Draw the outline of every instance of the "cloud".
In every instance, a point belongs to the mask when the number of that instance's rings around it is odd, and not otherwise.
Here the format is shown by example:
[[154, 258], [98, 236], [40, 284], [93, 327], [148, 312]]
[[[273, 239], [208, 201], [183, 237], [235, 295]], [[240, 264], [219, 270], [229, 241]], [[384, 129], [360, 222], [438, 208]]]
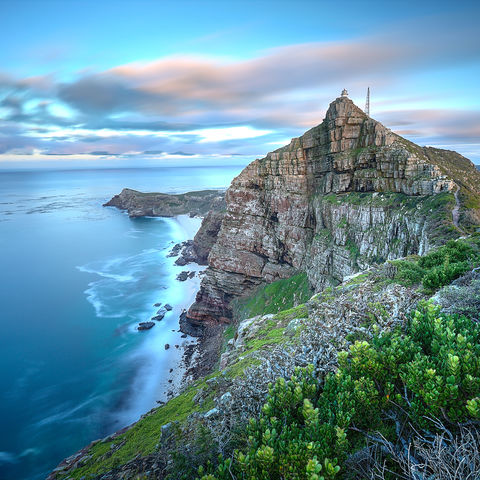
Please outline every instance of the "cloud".
[[[138, 152], [143, 155], [155, 155], [159, 152], [188, 152], [192, 154], [231, 152], [263, 154], [289, 137], [296, 136], [322, 120], [328, 103], [345, 86], [363, 91], [368, 82], [376, 78], [375, 87], [389, 92], [406, 75], [442, 67], [479, 62], [480, 42], [473, 19], [444, 19], [433, 17], [427, 21], [400, 25], [388, 32], [339, 42], [321, 42], [284, 46], [265, 51], [252, 58], [232, 60], [198, 55], [180, 55], [163, 57], [149, 62], [135, 62], [101, 71], [80, 72], [70, 81], [58, 81], [54, 74], [20, 79], [0, 73], [0, 117], [4, 123], [18, 127], [8, 135], [0, 130], [0, 152], [40, 149], [45, 152], [118, 155], [127, 152]], [[477, 142], [480, 135], [478, 111], [434, 109], [391, 110], [388, 102], [377, 104], [378, 119], [398, 132], [414, 139], [443, 142]], [[418, 94], [413, 103], [423, 101]]]
[[90, 75], [59, 87], [59, 97], [83, 113], [141, 112], [145, 114], [187, 119], [197, 122], [232, 123], [242, 121], [254, 122], [259, 118], [264, 118], [282, 104], [282, 96], [306, 89], [322, 90], [326, 100], [332, 97], [332, 87], [336, 93], [346, 83], [352, 86], [380, 76], [387, 83], [394, 80], [397, 75], [417, 70], [472, 61], [480, 58], [480, 43], [474, 23], [464, 19], [461, 28], [455, 28], [454, 19], [442, 19], [427, 25], [409, 24], [390, 32], [342, 42], [299, 44], [272, 49], [254, 58], [234, 61], [217, 58], [187, 55], [170, 56], [149, 62], [139, 62], [118, 66], [109, 70]]
[[480, 136], [480, 110], [436, 109], [406, 109], [402, 110], [383, 111], [379, 116], [379, 119], [399, 134], [420, 139], [426, 141], [445, 142], [446, 140], [455, 143], [465, 142], [478, 143]]

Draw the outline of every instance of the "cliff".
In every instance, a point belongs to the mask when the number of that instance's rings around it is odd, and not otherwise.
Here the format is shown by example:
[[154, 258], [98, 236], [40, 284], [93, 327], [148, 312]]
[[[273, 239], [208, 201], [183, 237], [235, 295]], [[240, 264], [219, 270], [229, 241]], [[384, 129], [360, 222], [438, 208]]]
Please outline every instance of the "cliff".
[[196, 326], [230, 321], [232, 316], [231, 301], [249, 294], [262, 283], [289, 277], [299, 271], [306, 271], [312, 290], [321, 291], [325, 286], [339, 284], [346, 277], [375, 263], [412, 254], [422, 254], [432, 246], [471, 230], [480, 218], [480, 173], [470, 161], [456, 153], [430, 148], [423, 148], [397, 135], [380, 123], [369, 117], [348, 98], [340, 97], [331, 103], [323, 122], [289, 144], [248, 165], [232, 183], [226, 194], [226, 212], [216, 241], [209, 256], [209, 266], [194, 304], [188, 312], [188, 321]]
[[126, 188], [119, 194], [114, 196], [111, 200], [104, 204], [104, 206], [112, 206], [128, 212], [129, 216], [134, 217], [146, 216], [161, 217], [171, 217], [183, 214], [198, 215], [202, 216], [207, 214], [210, 210], [221, 211], [225, 209], [225, 201], [223, 191], [217, 190], [209, 190], [189, 192], [181, 194], [149, 193], [145, 193]]

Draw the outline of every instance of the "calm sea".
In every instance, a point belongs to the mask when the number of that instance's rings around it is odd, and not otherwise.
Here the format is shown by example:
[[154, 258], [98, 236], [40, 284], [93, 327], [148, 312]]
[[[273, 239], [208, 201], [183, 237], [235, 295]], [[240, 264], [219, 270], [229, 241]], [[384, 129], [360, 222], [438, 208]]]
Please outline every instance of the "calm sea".
[[[103, 208], [101, 204], [125, 187], [146, 191], [183, 192], [197, 189], [226, 187], [242, 167], [203, 167], [10, 172], [0, 172], [0, 369], [1, 377], [0, 404], [0, 480], [41, 479], [63, 459], [94, 439], [104, 436], [132, 422], [166, 396], [172, 378], [175, 385], [179, 377], [169, 371], [182, 354], [173, 345], [194, 340], [181, 338], [177, 330], [180, 310], [193, 299], [198, 283], [198, 278], [182, 283], [175, 280], [180, 268], [173, 265], [174, 259], [165, 257], [173, 243], [192, 236], [199, 223], [185, 216], [179, 220], [152, 218], [131, 219], [124, 213], [112, 208]], [[135, 327], [139, 321], [149, 320], [156, 310], [155, 302], [171, 303], [175, 309], [151, 330], [139, 333]], [[165, 351], [164, 344], [169, 343], [172, 347]]]

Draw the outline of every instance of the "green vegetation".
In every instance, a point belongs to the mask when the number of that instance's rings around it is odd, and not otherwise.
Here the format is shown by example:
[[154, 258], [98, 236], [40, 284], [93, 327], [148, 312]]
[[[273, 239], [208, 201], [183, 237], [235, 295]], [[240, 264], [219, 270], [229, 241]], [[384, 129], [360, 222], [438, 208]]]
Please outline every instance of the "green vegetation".
[[422, 283], [426, 292], [432, 292], [444, 286], [449, 284], [454, 280], [473, 268], [480, 265], [480, 239], [477, 237], [473, 237], [469, 240], [448, 241], [444, 246], [430, 252], [426, 255], [422, 257], [411, 257], [408, 259], [395, 261], [391, 262], [396, 266], [397, 270], [394, 280], [399, 283], [407, 286]]
[[[228, 480], [232, 478], [257, 479], [279, 479], [292, 478], [310, 480], [347, 478], [349, 472], [343, 465], [348, 456], [365, 448], [368, 440], [370, 445], [377, 443], [383, 447], [383, 451], [401, 451], [414, 438], [443, 429], [453, 435], [460, 429], [460, 423], [480, 419], [480, 325], [466, 317], [441, 314], [438, 307], [431, 304], [424, 304], [412, 315], [406, 332], [396, 331], [376, 334], [371, 342], [359, 341], [352, 345], [349, 351], [338, 354], [339, 370], [323, 379], [316, 376], [312, 366], [297, 370], [288, 382], [281, 378], [272, 386], [259, 418], [251, 420], [242, 437], [247, 446], [237, 449], [231, 458], [222, 459], [216, 467], [209, 463], [198, 470], [202, 480]], [[383, 453], [383, 460], [392, 474], [391, 478], [400, 478], [399, 465], [391, 461], [390, 456]], [[407, 447], [406, 456], [412, 453]]]
[[453, 194], [446, 192], [434, 195], [422, 196], [407, 195], [402, 193], [396, 193], [348, 192], [350, 193], [338, 194], [319, 195], [318, 198], [327, 203], [335, 205], [347, 204], [360, 206], [364, 205], [368, 205], [388, 207], [403, 207], [409, 209], [416, 209], [418, 206], [424, 214], [442, 207], [448, 206], [453, 208], [454, 202], [454, 198]]
[[353, 240], [349, 239], [348, 239], [345, 245], [350, 254], [350, 258], [354, 261], [356, 261], [360, 255], [360, 250], [359, 248]]
[[252, 296], [235, 300], [232, 305], [233, 307], [235, 318], [240, 321], [257, 315], [274, 314], [292, 308], [297, 305], [304, 303], [311, 297], [312, 293], [308, 281], [306, 273], [301, 272], [289, 278], [276, 281], [267, 285], [263, 285], [256, 290]]
[[[201, 412], [208, 411], [213, 405], [212, 399], [208, 399], [200, 406], [194, 402], [194, 395], [205, 386], [205, 379], [197, 382], [180, 395], [175, 397], [163, 406], [157, 408], [153, 413], [138, 421], [132, 428], [110, 440], [98, 442], [90, 448], [89, 453], [91, 457], [85, 465], [78, 468], [68, 474], [67, 478], [77, 479], [86, 478], [104, 473], [112, 468], [119, 467], [138, 455], [145, 456], [154, 452], [160, 439], [161, 426], [171, 422], [176, 422], [180, 424], [186, 420], [187, 416], [195, 412]], [[120, 446], [117, 450], [116, 446]]]

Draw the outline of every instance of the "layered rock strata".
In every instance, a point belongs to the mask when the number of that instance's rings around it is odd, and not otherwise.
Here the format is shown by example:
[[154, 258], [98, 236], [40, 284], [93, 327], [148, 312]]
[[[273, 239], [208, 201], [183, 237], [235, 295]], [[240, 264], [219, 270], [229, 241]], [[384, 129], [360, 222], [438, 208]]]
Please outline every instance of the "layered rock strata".
[[[454, 193], [458, 188], [457, 177], [450, 161], [436, 161], [442, 151], [422, 148], [401, 137], [368, 116], [349, 99], [342, 96], [330, 104], [324, 121], [287, 145], [250, 164], [233, 181], [226, 194], [227, 207], [218, 236], [209, 256], [209, 265], [194, 304], [188, 312], [188, 321], [194, 326], [231, 321], [231, 302], [234, 298], [248, 294], [261, 283], [288, 277], [299, 270], [306, 270], [312, 287], [318, 291], [328, 284], [338, 284], [344, 277], [378, 261], [423, 252], [434, 243], [440, 227], [451, 228], [451, 219], [439, 218], [435, 211], [455, 206]], [[461, 188], [479, 197], [480, 174], [468, 160], [455, 153], [461, 159], [473, 180]], [[436, 196], [441, 199], [438, 206], [433, 200]]]

